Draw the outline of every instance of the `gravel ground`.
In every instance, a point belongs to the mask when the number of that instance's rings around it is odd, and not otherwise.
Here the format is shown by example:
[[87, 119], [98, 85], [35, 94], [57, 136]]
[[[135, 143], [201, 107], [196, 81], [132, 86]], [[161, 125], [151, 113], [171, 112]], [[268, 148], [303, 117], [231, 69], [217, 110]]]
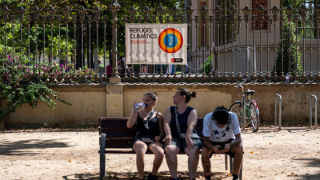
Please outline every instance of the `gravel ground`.
[[[0, 137], [0, 180], [20, 179], [33, 180], [41, 179], [50, 180], [63, 179], [67, 180], [82, 179], [99, 179], [99, 156], [98, 152], [99, 148], [99, 137], [97, 129], [23, 129], [19, 130], [6, 130], [1, 132]], [[242, 131], [244, 147], [243, 179], [247, 180], [264, 179], [262, 180], [305, 179], [320, 179], [320, 131], [311, 129], [307, 127], [285, 127], [280, 131], [272, 127], [266, 127], [260, 129], [258, 133], [253, 133], [249, 130]], [[136, 177], [137, 171], [135, 163], [135, 155], [107, 154], [106, 168], [107, 176], [105, 179], [128, 179]], [[224, 168], [224, 155], [216, 155], [211, 159], [213, 176], [212, 179], [223, 179], [227, 180], [232, 179]], [[179, 155], [178, 160], [178, 170], [181, 175], [181, 179], [187, 179], [187, 155]], [[167, 179], [169, 175], [167, 164], [164, 160], [159, 170], [159, 179]], [[146, 175], [150, 172], [152, 167], [153, 155], [146, 155], [145, 160], [145, 167]], [[201, 163], [198, 164], [198, 179], [203, 179], [203, 169]]]

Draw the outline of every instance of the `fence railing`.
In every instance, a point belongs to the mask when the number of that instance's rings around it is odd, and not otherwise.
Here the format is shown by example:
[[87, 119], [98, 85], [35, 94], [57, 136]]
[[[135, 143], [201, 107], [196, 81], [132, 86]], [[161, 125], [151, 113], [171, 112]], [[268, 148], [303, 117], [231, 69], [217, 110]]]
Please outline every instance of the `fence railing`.
[[[312, 9], [303, 5], [298, 9], [291, 6], [281, 9], [276, 6], [270, 9], [264, 7], [254, 8], [246, 6], [242, 9], [236, 9], [233, 5], [227, 9], [205, 7], [188, 7], [184, 9], [165, 9], [161, 7], [152, 10], [147, 6], [143, 9], [121, 9], [119, 3], [115, 0], [104, 10], [97, 8], [92, 9], [86, 9], [82, 7], [78, 9], [70, 9], [66, 7], [59, 9], [40, 9], [36, 6], [32, 9], [26, 10], [21, 6], [16, 9], [10, 9], [5, 6], [1, 11], [0, 25], [4, 30], [1, 45], [4, 51], [10, 49], [16, 52], [23, 52], [36, 63], [42, 62], [47, 63], [53, 63], [55, 56], [62, 63], [74, 65], [75, 70], [86, 66], [99, 70], [99, 76], [93, 81], [100, 82], [108, 82], [108, 78], [121, 78], [122, 82], [132, 83], [137, 82], [232, 82], [239, 81], [244, 78], [262, 82], [297, 82], [320, 81], [319, 47], [320, 5]], [[125, 23], [165, 23], [169, 24], [188, 23], [188, 66], [150, 65], [145, 66], [137, 65], [119, 65], [118, 55], [125, 52], [118, 52], [124, 40], [119, 38], [118, 31], [123, 31]], [[85, 82], [88, 77], [80, 77], [69, 73], [53, 81], [70, 83], [80, 81]], [[98, 66], [98, 58], [92, 55], [95, 54], [103, 54], [102, 65]], [[106, 70], [108, 61], [112, 67], [112, 74]], [[112, 33], [108, 34], [109, 29]]]

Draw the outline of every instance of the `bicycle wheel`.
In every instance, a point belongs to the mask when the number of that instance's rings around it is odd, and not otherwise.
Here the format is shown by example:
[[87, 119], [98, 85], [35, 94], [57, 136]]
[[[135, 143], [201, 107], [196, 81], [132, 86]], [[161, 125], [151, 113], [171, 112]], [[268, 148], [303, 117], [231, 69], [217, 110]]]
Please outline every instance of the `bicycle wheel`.
[[250, 118], [254, 133], [255, 132], [257, 132], [258, 131], [260, 122], [259, 115], [257, 115], [256, 106], [255, 108], [254, 104], [250, 104]]
[[238, 117], [240, 127], [242, 127], [242, 123], [240, 123], [242, 120], [242, 115], [241, 110], [242, 112], [242, 107], [240, 102], [236, 102], [234, 103], [230, 106], [229, 111], [230, 111], [236, 114]]

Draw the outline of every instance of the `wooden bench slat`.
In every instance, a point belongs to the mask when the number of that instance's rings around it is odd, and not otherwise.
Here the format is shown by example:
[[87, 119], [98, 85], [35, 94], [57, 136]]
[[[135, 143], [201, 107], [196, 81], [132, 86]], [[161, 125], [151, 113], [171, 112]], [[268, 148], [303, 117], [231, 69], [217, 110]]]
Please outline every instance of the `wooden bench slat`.
[[[102, 117], [100, 118], [99, 119], [99, 125], [101, 128], [116, 127], [127, 127], [126, 125], [128, 118], [128, 117], [119, 118], [111, 117], [105, 118], [107, 117]], [[196, 127], [201, 127], [202, 129], [203, 125], [203, 118], [198, 118], [198, 121]]]
[[131, 128], [129, 128], [124, 129], [101, 129], [101, 133], [105, 133], [106, 134], [106, 138], [117, 137], [129, 137], [133, 138], [135, 134], [135, 129]]
[[[110, 150], [106, 149], [104, 152], [106, 155], [107, 153], [114, 154], [135, 154], [135, 153], [132, 149], [126, 150]], [[149, 150], [145, 153], [148, 154], [154, 154]], [[184, 151], [180, 151], [179, 154], [185, 154]], [[201, 150], [199, 153], [201, 154]], [[97, 152], [100, 153], [100, 151]]]
[[125, 148], [129, 148], [128, 145], [128, 141], [129, 143], [132, 139], [132, 138], [130, 139], [112, 139], [106, 140], [106, 143], [105, 148], [120, 148], [118, 149]]
[[[106, 134], [107, 139], [110, 138], [114, 138], [112, 139], [119, 137], [120, 139], [125, 137], [129, 138], [133, 138], [135, 134], [135, 128], [118, 129], [111, 129], [107, 128], [109, 129], [100, 129], [100, 130], [99, 134], [104, 133]], [[202, 129], [198, 128], [200, 129], [197, 128], [196, 130], [199, 136], [202, 137], [203, 137]]]
[[127, 127], [126, 125], [128, 118], [100, 118], [99, 121], [99, 125], [101, 128], [116, 127]]

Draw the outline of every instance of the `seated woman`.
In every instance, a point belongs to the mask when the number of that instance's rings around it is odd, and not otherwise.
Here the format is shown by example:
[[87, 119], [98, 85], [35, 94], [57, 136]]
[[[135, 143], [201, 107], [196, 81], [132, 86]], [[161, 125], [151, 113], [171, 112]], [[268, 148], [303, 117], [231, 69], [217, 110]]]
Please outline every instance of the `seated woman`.
[[161, 141], [164, 136], [163, 125], [163, 121], [162, 114], [153, 110], [153, 109], [156, 104], [158, 97], [156, 93], [152, 92], [149, 92], [144, 94], [143, 98], [143, 102], [145, 106], [143, 110], [138, 111], [143, 105], [136, 108], [136, 101], [133, 105], [131, 114], [127, 122], [127, 127], [130, 128], [136, 124], [136, 134], [134, 138], [132, 147], [136, 154], [136, 162], [138, 171], [139, 179], [144, 179], [144, 156], [148, 149], [155, 155], [155, 160], [154, 158], [152, 173], [149, 173], [148, 180], [157, 180], [156, 174], [163, 160], [164, 152]]
[[199, 157], [199, 151], [202, 145], [200, 138], [197, 134], [195, 128], [197, 121], [197, 114], [195, 109], [187, 105], [191, 98], [196, 96], [196, 93], [183, 88], [179, 88], [173, 97], [173, 103], [177, 105], [175, 106], [168, 107], [165, 113], [164, 118], [164, 128], [166, 135], [164, 140], [165, 144], [165, 150], [167, 163], [170, 171], [171, 177], [170, 179], [177, 179], [177, 155], [182, 149], [188, 155], [188, 159], [189, 179], [195, 179], [198, 165]]

